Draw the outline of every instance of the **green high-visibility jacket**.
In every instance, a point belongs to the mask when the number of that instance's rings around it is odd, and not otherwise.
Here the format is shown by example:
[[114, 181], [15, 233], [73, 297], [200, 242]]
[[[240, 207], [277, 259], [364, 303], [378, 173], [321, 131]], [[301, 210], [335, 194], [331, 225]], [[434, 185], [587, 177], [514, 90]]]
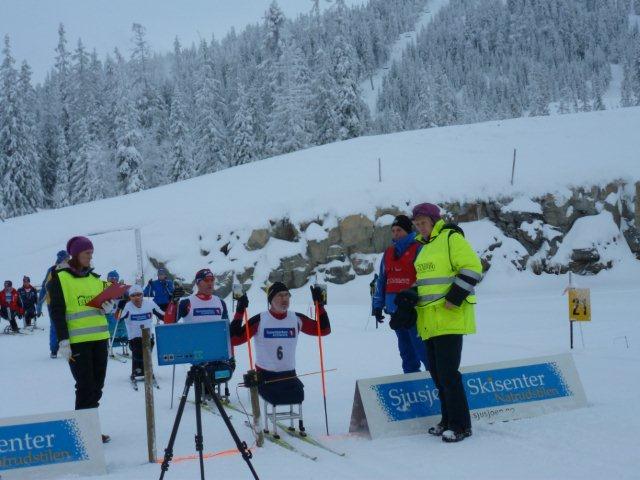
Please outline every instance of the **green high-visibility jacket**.
[[[482, 279], [482, 267], [479, 257], [457, 227], [450, 227], [442, 220], [438, 219], [427, 242], [419, 235], [415, 239], [423, 245], [414, 262], [416, 273], [416, 283], [419, 300], [417, 308], [417, 332], [423, 340], [447, 334], [470, 334], [476, 331], [474, 307], [476, 300], [474, 286]], [[451, 310], [444, 307], [445, 300], [455, 305]]]
[[110, 339], [107, 319], [103, 313], [98, 309], [86, 306], [88, 302], [103, 291], [105, 287], [105, 283], [93, 274], [82, 277], [77, 277], [66, 271], [59, 271], [58, 275], [66, 307], [66, 321], [70, 344]]

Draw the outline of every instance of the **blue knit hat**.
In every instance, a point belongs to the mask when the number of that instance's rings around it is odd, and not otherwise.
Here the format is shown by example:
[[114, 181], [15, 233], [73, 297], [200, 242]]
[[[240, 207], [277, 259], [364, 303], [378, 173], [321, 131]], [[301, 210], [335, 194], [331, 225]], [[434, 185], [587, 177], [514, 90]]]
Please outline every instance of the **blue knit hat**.
[[115, 278], [113, 279], [118, 280], [119, 280], [119, 275], [117, 271], [113, 270], [114, 271], [110, 271], [107, 275], [107, 279]]
[[56, 260], [56, 264], [59, 264], [69, 258], [69, 255], [66, 250], [61, 250], [57, 252], [56, 256], [57, 256]]

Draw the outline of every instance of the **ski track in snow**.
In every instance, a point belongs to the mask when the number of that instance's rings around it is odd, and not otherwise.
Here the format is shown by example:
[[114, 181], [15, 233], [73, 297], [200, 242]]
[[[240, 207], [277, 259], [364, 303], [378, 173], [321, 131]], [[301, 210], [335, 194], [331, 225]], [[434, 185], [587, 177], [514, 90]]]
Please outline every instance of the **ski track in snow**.
[[426, 27], [441, 8], [448, 3], [448, 0], [429, 0], [426, 5], [424, 10], [416, 22], [415, 29], [412, 31], [402, 33], [391, 48], [389, 60], [369, 78], [360, 83], [360, 87], [362, 94], [362, 99], [368, 107], [372, 116], [376, 117], [376, 104], [379, 93], [382, 87], [382, 83], [388, 72], [392, 63], [401, 59], [404, 51], [409, 44], [414, 43], [418, 34], [422, 28]]
[[[444, 445], [439, 439], [425, 435], [371, 440], [347, 437], [355, 379], [400, 373], [400, 362], [394, 334], [386, 322], [377, 329], [370, 317], [368, 279], [361, 277], [344, 286], [330, 286], [328, 311], [332, 321], [332, 334], [324, 339], [326, 368], [339, 369], [327, 374], [328, 415], [332, 437], [325, 440], [334, 448], [347, 452], [345, 459], [301, 443], [298, 447], [319, 457], [314, 463], [269, 443], [262, 449], [254, 450], [254, 466], [262, 479], [304, 479], [501, 478], [535, 479], [540, 478], [638, 478], [637, 434], [640, 418], [631, 411], [640, 395], [640, 385], [635, 382], [640, 364], [640, 325], [627, 307], [640, 293], [637, 281], [640, 269], [636, 263], [614, 272], [576, 279], [579, 286], [592, 288], [593, 322], [576, 327], [574, 359], [590, 405], [586, 408], [504, 423], [474, 423], [474, 436], [457, 445]], [[566, 299], [562, 294], [567, 277], [515, 273], [489, 275], [478, 289], [478, 334], [466, 337], [462, 365], [471, 365], [568, 351]], [[2, 417], [61, 411], [73, 408], [73, 379], [64, 361], [48, 359], [48, 331], [26, 336], [0, 336], [2, 357], [0, 407]], [[160, 466], [146, 463], [144, 392], [130, 389], [128, 377], [131, 365], [110, 361], [100, 414], [103, 431], [111, 435], [112, 441], [104, 447], [109, 474], [93, 478], [109, 480], [158, 477]], [[155, 391], [157, 448], [160, 457], [168, 439], [187, 368], [179, 365], [176, 375], [176, 402], [170, 411], [171, 367], [155, 367], [155, 373], [162, 388]], [[306, 392], [305, 419], [308, 431], [323, 440], [324, 419], [319, 375], [303, 377]], [[220, 417], [203, 412], [205, 453], [235, 447]], [[249, 471], [239, 455], [205, 460], [206, 473], [214, 478], [236, 479], [249, 478]], [[174, 451], [176, 457], [194, 454], [195, 417], [193, 404], [187, 404]], [[317, 339], [302, 335], [298, 348], [297, 365], [298, 372], [318, 371]], [[198, 478], [198, 461], [172, 462], [166, 479]], [[245, 347], [236, 348], [238, 367], [231, 383], [232, 396], [248, 361]], [[294, 309], [308, 312], [308, 288], [293, 291]], [[253, 444], [242, 414], [234, 412], [232, 421], [242, 439]], [[246, 393], [240, 388], [241, 399], [247, 404]], [[251, 304], [252, 314], [260, 307]], [[625, 335], [631, 346], [626, 348]]]

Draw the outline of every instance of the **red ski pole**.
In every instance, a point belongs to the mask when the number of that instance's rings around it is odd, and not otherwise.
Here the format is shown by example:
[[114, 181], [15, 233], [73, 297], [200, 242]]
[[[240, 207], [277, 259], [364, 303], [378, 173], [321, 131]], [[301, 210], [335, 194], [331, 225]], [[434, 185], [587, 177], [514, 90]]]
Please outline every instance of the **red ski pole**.
[[249, 322], [249, 318], [248, 313], [246, 308], [244, 312], [245, 330], [247, 341], [248, 350], [250, 366], [250, 370], [254, 369], [253, 357], [252, 352], [250, 332]]
[[323, 352], [321, 329], [320, 325], [319, 302], [315, 300], [315, 314], [317, 327], [318, 345], [319, 343], [320, 361], [321, 377], [323, 397], [324, 407], [325, 420], [326, 432], [329, 436], [328, 421], [327, 410], [326, 391], [325, 374]]

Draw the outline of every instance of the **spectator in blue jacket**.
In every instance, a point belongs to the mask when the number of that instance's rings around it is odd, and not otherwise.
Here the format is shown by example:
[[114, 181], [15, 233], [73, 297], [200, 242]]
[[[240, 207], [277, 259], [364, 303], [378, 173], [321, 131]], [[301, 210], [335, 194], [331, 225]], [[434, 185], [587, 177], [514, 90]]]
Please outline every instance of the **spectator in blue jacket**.
[[[397, 309], [395, 302], [396, 296], [400, 291], [408, 289], [414, 285], [416, 278], [414, 262], [420, 246], [416, 243], [411, 220], [406, 215], [398, 215], [394, 220], [391, 229], [393, 244], [386, 249], [383, 255], [373, 297], [372, 313], [380, 324], [384, 318], [383, 311], [389, 315], [393, 315]], [[402, 362], [403, 373], [412, 373], [420, 371], [421, 362], [428, 371], [428, 363], [425, 344], [418, 335], [415, 325], [409, 328], [397, 327], [390, 323], [397, 336], [398, 347]]]
[[[38, 318], [42, 315], [42, 305], [46, 300], [47, 307], [49, 314], [49, 318], [51, 318], [49, 307], [48, 286], [50, 280], [53, 272], [59, 264], [65, 261], [70, 257], [66, 250], [61, 250], [57, 252], [56, 263], [48, 269], [45, 275], [38, 298], [37, 313]], [[50, 352], [50, 358], [57, 358], [58, 348], [58, 341], [54, 325], [50, 322], [49, 332]]]
[[167, 272], [164, 268], [158, 269], [158, 280], [150, 280], [145, 288], [144, 293], [144, 297], [152, 297], [157, 305], [164, 311], [165, 311], [170, 301], [174, 291], [174, 285], [173, 281], [167, 278]]

